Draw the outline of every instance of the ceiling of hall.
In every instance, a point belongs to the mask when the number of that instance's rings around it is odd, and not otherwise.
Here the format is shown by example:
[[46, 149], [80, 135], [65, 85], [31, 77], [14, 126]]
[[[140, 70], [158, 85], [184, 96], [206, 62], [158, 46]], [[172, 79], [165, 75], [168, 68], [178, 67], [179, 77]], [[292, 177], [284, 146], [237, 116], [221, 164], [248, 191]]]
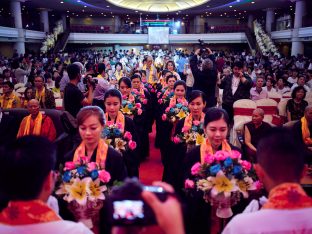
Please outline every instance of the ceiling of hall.
[[148, 12], [170, 12], [183, 10], [199, 6], [200, 5], [205, 4], [211, 0], [181, 0], [177, 1], [173, 0], [140, 0], [142, 1], [136, 0], [137, 1], [129, 0], [108, 0], [108, 2], [120, 7], [136, 10]]

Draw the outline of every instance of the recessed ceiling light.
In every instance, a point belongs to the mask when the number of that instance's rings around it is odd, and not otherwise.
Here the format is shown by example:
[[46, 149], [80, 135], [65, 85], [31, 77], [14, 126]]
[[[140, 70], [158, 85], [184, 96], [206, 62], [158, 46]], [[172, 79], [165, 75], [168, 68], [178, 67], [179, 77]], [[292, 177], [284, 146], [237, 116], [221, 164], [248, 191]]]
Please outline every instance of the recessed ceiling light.
[[210, 7], [210, 5], [207, 5], [207, 7]]
[[67, 13], [69, 13], [69, 10], [67, 10]]
[[63, 4], [65, 2], [62, 1], [59, 3]]
[[84, 12], [84, 10], [81, 11]]
[[253, 1], [250, 3], [255, 4], [255, 2]]
[[137, 13], [139, 11], [136, 10], [135, 12]]
[[108, 5], [105, 7], [109, 8], [111, 6]]
[[89, 16], [92, 17], [92, 14]]
[[84, 5], [85, 8], [88, 6]]
[[235, 12], [238, 10], [234, 9], [234, 13]]
[[78, 0], [77, 0], [78, 3], [82, 1]]
[[231, 5], [228, 7], [232, 8], [234, 6]]

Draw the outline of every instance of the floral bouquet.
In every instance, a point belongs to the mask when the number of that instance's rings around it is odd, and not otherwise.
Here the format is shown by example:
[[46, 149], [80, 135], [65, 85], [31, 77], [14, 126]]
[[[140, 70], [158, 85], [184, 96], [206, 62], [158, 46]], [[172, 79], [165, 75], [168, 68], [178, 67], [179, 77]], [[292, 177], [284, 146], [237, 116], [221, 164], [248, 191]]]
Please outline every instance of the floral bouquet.
[[172, 90], [171, 92], [167, 89], [169, 88], [165, 88], [165, 89], [160, 90], [162, 91], [157, 92], [158, 103], [161, 104], [165, 104], [169, 103], [171, 98], [174, 96], [174, 92]]
[[137, 101], [134, 95], [130, 95], [128, 99], [126, 98], [128, 97], [123, 96], [122, 104], [121, 109], [120, 109], [123, 114], [131, 117], [139, 115], [141, 115], [143, 111], [142, 110], [142, 106], [138, 99]]
[[61, 196], [64, 200], [68, 202], [68, 206], [70, 211], [74, 214], [76, 220], [84, 223], [87, 227], [92, 228], [93, 226], [93, 220], [98, 221], [99, 215], [99, 211], [103, 206], [103, 200], [105, 200], [105, 196], [108, 192], [107, 184], [111, 178], [110, 174], [101, 167], [101, 166], [94, 162], [88, 162], [87, 157], [81, 157], [79, 161], [75, 162], [66, 162], [61, 175], [60, 180], [60, 184], [59, 188], [56, 192], [57, 195]]
[[103, 132], [102, 136], [105, 140], [107, 144], [112, 146], [115, 149], [121, 153], [126, 151], [129, 150], [134, 150], [137, 146], [136, 142], [132, 140], [132, 136], [130, 132], [126, 131], [124, 134], [121, 129], [121, 124], [119, 123], [116, 124], [111, 121], [107, 121], [107, 122], [103, 130]]
[[184, 101], [180, 99], [178, 99], [176, 104], [172, 105], [169, 105], [165, 110], [165, 112], [162, 116], [162, 120], [165, 121], [169, 121], [173, 123], [174, 123], [179, 120], [185, 118], [189, 113], [188, 105], [187, 101]]
[[186, 143], [188, 146], [188, 150], [192, 148], [195, 146], [201, 145], [201, 144], [205, 139], [203, 123], [199, 121], [195, 120], [197, 121], [193, 121], [192, 127], [184, 126], [182, 129], [182, 133], [177, 135], [173, 138], [173, 142], [176, 144], [182, 143]]
[[248, 192], [252, 190], [260, 190], [261, 186], [260, 182], [256, 180], [256, 175], [250, 162], [241, 159], [241, 154], [237, 151], [233, 151], [229, 152], [225, 151], [217, 151], [214, 155], [208, 154], [206, 155], [202, 164], [198, 162], [191, 167], [191, 179], [187, 179], [185, 182], [185, 188], [187, 192], [201, 191], [204, 195], [203, 196], [204, 200], [217, 208], [216, 215], [221, 218], [230, 218], [233, 214], [231, 208], [234, 205], [240, 200], [240, 192], [244, 198], [247, 198], [249, 194]]
[[138, 101], [144, 105], [146, 105], [148, 101], [146, 97], [145, 96], [144, 92], [142, 93], [139, 91], [135, 89], [134, 90], [133, 88], [132, 93], [135, 97], [136, 100], [140, 100]]
[[162, 87], [160, 83], [155, 83], [151, 84], [149, 83], [145, 83], [144, 86], [147, 90], [149, 93], [156, 93], [158, 89], [159, 91]]

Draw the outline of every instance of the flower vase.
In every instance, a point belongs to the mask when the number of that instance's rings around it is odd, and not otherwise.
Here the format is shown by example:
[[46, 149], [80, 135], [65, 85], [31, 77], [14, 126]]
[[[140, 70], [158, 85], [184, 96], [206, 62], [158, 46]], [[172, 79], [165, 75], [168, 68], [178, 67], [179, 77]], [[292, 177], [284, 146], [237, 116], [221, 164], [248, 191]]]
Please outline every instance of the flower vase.
[[240, 199], [240, 193], [238, 192], [232, 192], [230, 197], [225, 197], [223, 193], [221, 193], [217, 195], [212, 197], [210, 194], [205, 195], [205, 200], [207, 200], [210, 202], [211, 206], [217, 207], [216, 214], [217, 217], [225, 219], [231, 217], [233, 214], [231, 207], [235, 205]]
[[95, 225], [93, 224], [98, 223], [99, 219], [99, 212], [100, 210], [103, 206], [103, 200], [99, 200], [91, 201], [89, 199], [85, 205], [81, 205], [75, 201], [68, 203], [68, 208], [74, 216], [77, 222], [81, 222], [90, 229], [92, 229]]

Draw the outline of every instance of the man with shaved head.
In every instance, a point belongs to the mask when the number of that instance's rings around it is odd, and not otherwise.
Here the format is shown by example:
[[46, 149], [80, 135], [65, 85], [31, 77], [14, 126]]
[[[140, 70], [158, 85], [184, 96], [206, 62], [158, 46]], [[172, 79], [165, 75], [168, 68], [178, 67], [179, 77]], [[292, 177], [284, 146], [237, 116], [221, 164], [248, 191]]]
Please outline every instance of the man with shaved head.
[[259, 141], [266, 133], [271, 127], [270, 124], [267, 123], [263, 121], [264, 117], [264, 113], [263, 109], [259, 108], [258, 108], [253, 111], [252, 116], [252, 121], [249, 122], [245, 124], [244, 129], [244, 135], [246, 147], [246, 154], [250, 161], [256, 161], [256, 159], [257, 145]]
[[17, 138], [28, 135], [37, 135], [45, 137], [51, 141], [54, 141], [56, 137], [56, 130], [54, 125], [52, 119], [48, 116], [39, 112], [39, 101], [35, 99], [31, 99], [28, 103], [27, 108], [30, 114], [28, 116], [24, 117], [20, 125], [19, 130], [17, 136]]

